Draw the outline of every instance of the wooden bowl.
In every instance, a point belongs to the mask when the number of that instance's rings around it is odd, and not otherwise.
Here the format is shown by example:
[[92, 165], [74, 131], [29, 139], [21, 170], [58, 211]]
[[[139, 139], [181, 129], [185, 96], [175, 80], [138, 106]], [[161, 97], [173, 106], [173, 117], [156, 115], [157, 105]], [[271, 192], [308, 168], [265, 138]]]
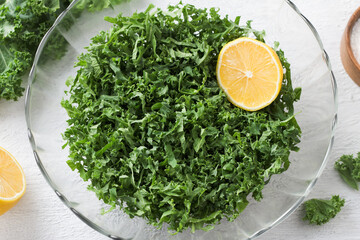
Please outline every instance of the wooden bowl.
[[360, 6], [353, 14], [350, 19], [347, 25], [343, 35], [340, 48], [340, 52], [343, 65], [345, 69], [348, 74], [352, 79], [352, 80], [360, 86], [360, 64], [356, 59], [353, 52], [351, 45], [351, 35], [354, 24], [360, 19]]

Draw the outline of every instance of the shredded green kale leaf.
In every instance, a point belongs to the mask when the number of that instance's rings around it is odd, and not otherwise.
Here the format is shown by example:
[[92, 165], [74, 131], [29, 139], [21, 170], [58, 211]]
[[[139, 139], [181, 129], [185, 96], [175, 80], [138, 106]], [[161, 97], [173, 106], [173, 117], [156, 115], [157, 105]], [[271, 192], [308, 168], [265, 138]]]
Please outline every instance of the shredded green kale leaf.
[[302, 219], [305, 221], [309, 221], [310, 225], [311, 224], [321, 225], [328, 222], [338, 214], [345, 203], [345, 200], [341, 198], [337, 195], [334, 195], [330, 200], [318, 199], [312, 199], [305, 202], [304, 201], [306, 216]]
[[69, 116], [69, 126], [63, 135], [70, 152], [68, 163], [72, 170], [77, 170], [85, 181], [89, 181], [89, 189], [95, 192], [97, 197], [114, 208], [118, 206], [131, 217], [141, 217], [160, 229], [164, 223], [168, 223], [168, 229], [177, 232], [190, 228], [194, 231], [198, 229], [209, 230], [224, 217], [232, 221], [245, 209], [251, 196], [259, 202], [262, 198], [262, 190], [272, 175], [281, 173], [289, 167], [289, 153], [298, 150], [296, 144], [300, 142], [301, 130], [295, 119], [293, 103], [299, 99], [301, 90], [292, 88], [290, 66], [281, 50], [276, 50], [284, 67], [284, 79], [279, 97], [268, 107], [256, 112], [248, 112], [236, 107], [228, 101], [224, 92], [219, 88], [216, 78], [216, 65], [219, 52], [225, 44], [239, 37], [252, 36], [264, 42], [264, 32], [252, 30], [250, 21], [244, 26], [240, 26], [240, 16], [233, 21], [226, 17], [220, 17], [218, 8], [198, 9], [191, 5], [169, 6], [166, 12], [151, 6], [144, 12], [135, 13], [129, 17], [105, 18], [114, 25], [109, 31], [100, 33], [94, 38], [86, 53], [80, 55], [76, 65], [79, 69], [75, 78], [68, 80], [69, 90], [62, 104]]
[[360, 182], [360, 151], [355, 158], [353, 155], [344, 155], [340, 157], [340, 159], [335, 162], [335, 168], [338, 172], [343, 180], [351, 187], [357, 190], [359, 190], [358, 186], [358, 182]]

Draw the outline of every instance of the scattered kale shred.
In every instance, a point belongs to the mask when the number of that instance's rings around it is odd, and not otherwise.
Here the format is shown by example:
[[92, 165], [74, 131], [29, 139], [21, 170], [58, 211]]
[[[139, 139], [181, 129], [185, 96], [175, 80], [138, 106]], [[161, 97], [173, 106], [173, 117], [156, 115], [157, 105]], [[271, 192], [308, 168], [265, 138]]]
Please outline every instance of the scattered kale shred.
[[83, 179], [90, 182], [89, 188], [101, 199], [114, 208], [118, 206], [131, 217], [143, 217], [151, 224], [160, 228], [165, 223], [176, 233], [190, 228], [194, 231], [198, 229], [209, 230], [224, 217], [232, 221], [247, 207], [249, 195], [258, 201], [262, 200], [262, 189], [272, 175], [281, 173], [288, 168], [290, 151], [298, 151], [296, 144], [300, 142], [301, 130], [294, 117], [294, 102], [300, 98], [300, 89], [292, 89], [290, 66], [281, 50], [277, 50], [285, 71], [282, 89], [279, 96], [268, 108], [255, 112], [248, 112], [232, 105], [217, 85], [215, 68], [219, 52], [226, 43], [239, 37], [252, 36], [263, 41], [264, 32], [253, 30], [249, 21], [245, 26], [239, 26], [240, 16], [234, 21], [219, 16], [218, 9], [198, 9], [191, 5], [169, 6], [166, 12], [151, 6], [144, 12], [135, 13], [130, 17], [119, 16], [115, 18], [105, 18], [114, 25], [108, 32], [102, 32], [94, 38], [86, 53], [80, 55], [76, 65], [79, 69], [75, 78], [69, 81], [68, 99], [61, 101], [69, 116], [68, 127], [63, 136], [70, 151], [68, 165], [79, 172]]

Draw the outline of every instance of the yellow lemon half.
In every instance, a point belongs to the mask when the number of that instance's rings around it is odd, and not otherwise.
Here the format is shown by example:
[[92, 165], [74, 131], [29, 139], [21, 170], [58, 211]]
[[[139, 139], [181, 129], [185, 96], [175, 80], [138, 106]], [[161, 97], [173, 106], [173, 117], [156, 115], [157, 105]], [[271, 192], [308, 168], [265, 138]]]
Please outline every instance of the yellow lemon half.
[[12, 155], [4, 149], [0, 147], [0, 216], [6, 212], [10, 209], [17, 204], [17, 203], [25, 193], [26, 185], [25, 176], [22, 168], [20, 165]]
[[271, 47], [264, 43], [251, 38], [243, 37], [227, 43], [222, 49], [218, 58], [216, 73], [219, 86], [224, 90], [230, 102], [240, 108], [250, 111], [257, 111], [269, 105], [275, 100], [279, 93], [281, 88], [283, 77], [283, 69], [279, 57]]

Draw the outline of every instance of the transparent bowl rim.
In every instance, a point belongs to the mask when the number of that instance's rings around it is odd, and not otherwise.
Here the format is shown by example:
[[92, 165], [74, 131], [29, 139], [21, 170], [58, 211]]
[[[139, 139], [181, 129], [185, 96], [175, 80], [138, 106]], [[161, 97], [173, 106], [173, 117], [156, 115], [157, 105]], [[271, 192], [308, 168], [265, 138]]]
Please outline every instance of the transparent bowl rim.
[[[35, 140], [33, 137], [31, 129], [30, 113], [31, 91], [32, 83], [35, 77], [36, 68], [41, 54], [51, 34], [66, 15], [79, 0], [75, 0], [58, 16], [52, 26], [44, 36], [37, 49], [32, 67], [29, 74], [25, 98], [25, 114], [27, 126], [28, 136], [33, 152], [35, 160], [42, 174], [48, 183], [65, 205], [79, 218], [90, 227], [104, 235], [110, 238], [120, 240], [126, 240], [126, 239], [113, 235], [100, 226], [94, 223], [84, 215], [71, 206], [69, 201], [64, 194], [61, 193], [57, 188], [55, 184], [49, 176], [38, 155]], [[324, 48], [322, 41], [317, 31], [311, 22], [303, 15], [295, 4], [290, 0], [282, 0], [286, 3], [293, 9], [311, 30], [318, 43], [323, 55], [323, 58], [326, 64], [331, 77], [331, 81], [333, 93], [334, 106], [335, 106], [332, 122], [331, 136], [325, 156], [315, 178], [310, 183], [305, 192], [288, 210], [269, 226], [262, 228], [247, 239], [250, 240], [259, 236], [281, 223], [295, 211], [302, 203], [307, 196], [311, 191], [322, 173], [327, 163], [333, 146], [335, 129], [337, 125], [338, 101], [338, 91], [337, 84], [328, 55]]]

